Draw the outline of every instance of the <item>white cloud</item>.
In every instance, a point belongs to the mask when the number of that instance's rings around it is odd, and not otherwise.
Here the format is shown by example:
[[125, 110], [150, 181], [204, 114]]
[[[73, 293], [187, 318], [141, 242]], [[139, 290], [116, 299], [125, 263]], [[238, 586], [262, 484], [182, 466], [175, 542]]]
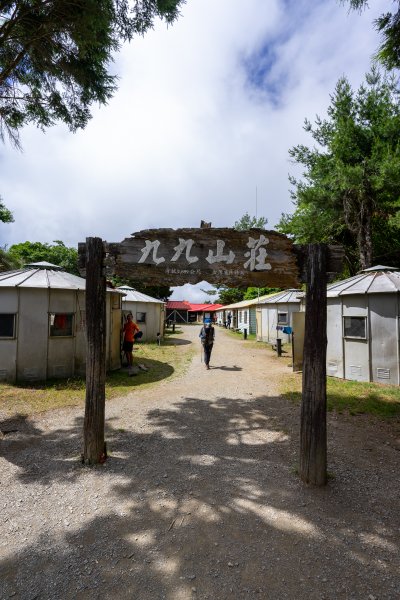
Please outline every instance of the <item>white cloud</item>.
[[[271, 228], [276, 225], [282, 211], [291, 212], [287, 175], [292, 168], [288, 159], [288, 149], [299, 142], [310, 142], [302, 128], [304, 118], [324, 113], [337, 80], [345, 73], [356, 88], [369, 67], [370, 57], [380, 41], [372, 26], [372, 19], [385, 10], [386, 1], [376, 1], [373, 9], [362, 14], [350, 13], [335, 0], [321, 2], [272, 0], [188, 0], [177, 23], [169, 29], [160, 24], [145, 36], [122, 48], [113, 68], [120, 76], [119, 89], [107, 107], [94, 107], [93, 118], [85, 130], [73, 135], [60, 125], [44, 133], [28, 127], [22, 135], [24, 153], [16, 152], [7, 145], [0, 149], [0, 191], [7, 206], [14, 212], [15, 224], [0, 225], [1, 244], [61, 239], [71, 246], [94, 234], [110, 241], [119, 241], [138, 230], [153, 227], [198, 227], [202, 218], [215, 226], [230, 226], [246, 212], [256, 213], [255, 188], [258, 196], [258, 215], [267, 216]], [[248, 78], [251, 67], [257, 74], [251, 84]]]
[[200, 304], [209, 301], [213, 303], [218, 301], [218, 297], [213, 295], [213, 297], [207, 294], [202, 290], [209, 291], [214, 289], [211, 285], [204, 281], [203, 281], [195, 285], [187, 284], [180, 286], [172, 288], [173, 292], [170, 297], [171, 300], [184, 300], [193, 303], [198, 303]]

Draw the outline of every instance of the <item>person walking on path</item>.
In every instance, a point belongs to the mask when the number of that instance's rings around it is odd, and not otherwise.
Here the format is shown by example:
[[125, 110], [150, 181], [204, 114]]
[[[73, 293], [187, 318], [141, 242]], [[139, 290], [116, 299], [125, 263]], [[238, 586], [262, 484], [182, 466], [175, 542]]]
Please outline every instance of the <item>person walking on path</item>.
[[122, 349], [125, 354], [128, 365], [128, 367], [132, 367], [133, 363], [133, 353], [132, 353], [135, 337], [139, 332], [139, 328], [137, 324], [133, 321], [131, 313], [127, 315], [127, 320], [123, 327], [123, 331], [124, 335]]
[[215, 337], [215, 330], [210, 320], [204, 323], [199, 335], [201, 342], [203, 346], [204, 356], [204, 360], [206, 368], [209, 369], [210, 367], [209, 365], [213, 346]]

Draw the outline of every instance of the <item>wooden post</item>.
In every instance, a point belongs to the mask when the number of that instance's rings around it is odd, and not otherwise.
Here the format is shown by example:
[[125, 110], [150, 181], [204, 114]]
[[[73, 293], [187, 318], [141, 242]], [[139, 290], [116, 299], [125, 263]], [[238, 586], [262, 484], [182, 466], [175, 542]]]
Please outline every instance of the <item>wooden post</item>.
[[301, 416], [300, 445], [300, 476], [303, 481], [318, 486], [324, 486], [327, 481], [327, 446], [326, 423], [326, 347], [327, 343], [326, 324], [327, 303], [326, 298], [326, 246], [319, 244], [310, 244], [308, 248], [307, 267], [307, 281], [304, 348], [303, 357], [303, 378]]
[[83, 463], [89, 465], [104, 462], [106, 456], [104, 434], [105, 416], [106, 328], [106, 281], [104, 273], [104, 256], [103, 241], [99, 238], [86, 238], [86, 330], [87, 334], [86, 383], [86, 399], [84, 425], [84, 438]]

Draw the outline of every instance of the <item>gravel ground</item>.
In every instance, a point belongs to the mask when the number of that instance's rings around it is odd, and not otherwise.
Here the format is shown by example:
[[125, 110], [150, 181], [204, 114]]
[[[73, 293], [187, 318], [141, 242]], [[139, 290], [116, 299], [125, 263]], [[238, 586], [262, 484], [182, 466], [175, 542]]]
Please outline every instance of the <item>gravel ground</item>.
[[[0, 598], [49, 599], [215, 600], [256, 598], [273, 599], [327, 599], [400, 600], [399, 425], [367, 418], [329, 414], [328, 422], [330, 483], [324, 490], [304, 486], [296, 476], [300, 409], [277, 395], [279, 380], [290, 372], [285, 364], [252, 343], [243, 343], [219, 328], [209, 372], [200, 361], [200, 347], [185, 375], [107, 403], [107, 440], [111, 456], [103, 466], [88, 468], [80, 465], [83, 413], [77, 409], [54, 411], [21, 421], [0, 421], [0, 429], [10, 432], [0, 440], [2, 499], [0, 549]], [[198, 344], [198, 327], [187, 327], [180, 338]], [[178, 351], [185, 352], [189, 345], [181, 344]]]

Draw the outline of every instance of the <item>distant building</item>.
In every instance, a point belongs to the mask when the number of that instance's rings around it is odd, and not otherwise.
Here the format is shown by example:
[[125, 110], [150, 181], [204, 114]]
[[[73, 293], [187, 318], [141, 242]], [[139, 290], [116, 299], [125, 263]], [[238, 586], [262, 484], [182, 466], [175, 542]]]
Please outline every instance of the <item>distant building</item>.
[[220, 325], [224, 325], [227, 321], [229, 314], [231, 317], [231, 321], [230, 328], [236, 330], [243, 331], [246, 329], [248, 334], [255, 334], [257, 330], [256, 313], [257, 306], [264, 300], [270, 296], [268, 295], [264, 295], [257, 298], [241, 301], [227, 305], [222, 306], [222, 308], [217, 309], [217, 323]]
[[142, 341], [155, 341], [163, 336], [165, 321], [165, 302], [137, 291], [133, 288], [128, 286], [121, 286], [116, 289], [125, 294], [122, 299], [122, 314], [124, 320], [128, 314], [132, 314], [133, 320], [138, 324], [139, 328], [143, 333]]
[[218, 304], [205, 303], [201, 304], [192, 303], [185, 301], [168, 301], [166, 307], [166, 316], [167, 322], [169, 321], [179, 323], [184, 323], [195, 322], [202, 323], [205, 318], [209, 318], [214, 321], [216, 312], [222, 305]]
[[302, 291], [295, 289], [290, 289], [275, 293], [259, 301], [256, 308], [257, 334], [257, 341], [274, 342], [278, 338], [282, 339], [284, 343], [290, 343], [292, 338], [293, 322], [292, 316], [294, 312], [299, 312], [301, 303], [299, 296]]
[[191, 307], [189, 303], [185, 301], [168, 301], [166, 305], [166, 322], [186, 323], [190, 322], [188, 314]]
[[194, 322], [203, 323], [205, 319], [209, 319], [214, 322], [216, 318], [216, 312], [223, 306], [220, 304], [210, 304], [212, 303], [198, 304], [190, 303], [191, 307], [188, 313], [189, 322]]

